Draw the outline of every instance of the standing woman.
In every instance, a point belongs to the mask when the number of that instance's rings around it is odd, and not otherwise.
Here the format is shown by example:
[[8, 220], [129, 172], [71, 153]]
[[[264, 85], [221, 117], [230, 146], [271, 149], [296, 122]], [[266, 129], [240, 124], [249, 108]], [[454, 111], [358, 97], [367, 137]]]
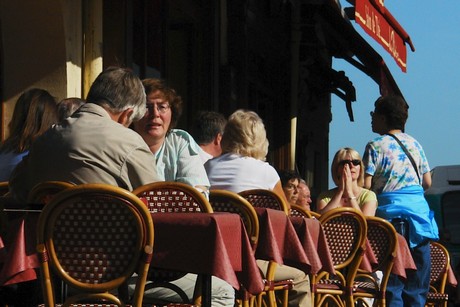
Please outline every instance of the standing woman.
[[10, 134], [8, 138], [4, 141], [0, 148], [0, 181], [8, 181], [11, 174], [16, 165], [28, 154], [32, 143], [36, 138], [42, 134], [58, 121], [57, 104], [56, 100], [50, 93], [42, 89], [34, 88], [24, 92], [17, 101], [14, 109], [12, 119], [9, 124]]
[[429, 165], [423, 149], [418, 141], [403, 131], [408, 117], [408, 105], [401, 96], [382, 96], [375, 101], [375, 112], [371, 112], [373, 132], [381, 135], [367, 144], [363, 158], [365, 166], [365, 187], [371, 188], [377, 194], [378, 204], [376, 215], [391, 221], [397, 218], [407, 222], [408, 234], [407, 238], [412, 256], [417, 267], [417, 271], [408, 271], [406, 283], [402, 281], [395, 275], [391, 275], [387, 286], [386, 297], [388, 306], [424, 306], [429, 288], [431, 264], [430, 259], [430, 241], [438, 239], [438, 229], [432, 212], [424, 197], [424, 191], [431, 186], [431, 178]]
[[331, 167], [331, 172], [332, 178], [337, 187], [328, 191], [321, 193], [318, 198], [317, 205], [317, 211], [321, 214], [338, 207], [351, 207], [361, 211], [365, 216], [374, 216], [377, 206], [377, 201], [375, 193], [367, 189], [363, 188], [364, 178], [364, 165], [358, 152], [351, 148], [342, 148], [335, 153]]

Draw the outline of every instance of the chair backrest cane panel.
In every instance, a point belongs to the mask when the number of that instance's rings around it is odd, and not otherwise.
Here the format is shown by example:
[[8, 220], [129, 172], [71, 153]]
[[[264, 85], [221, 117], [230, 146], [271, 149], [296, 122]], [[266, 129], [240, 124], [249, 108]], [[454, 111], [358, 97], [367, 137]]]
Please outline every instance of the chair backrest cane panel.
[[216, 212], [226, 212], [239, 214], [242, 219], [254, 249], [256, 248], [259, 232], [259, 223], [258, 219], [257, 214], [251, 204], [245, 199], [239, 195], [235, 193], [229, 191], [223, 190], [211, 190], [209, 196], [211, 205], [215, 213]]
[[299, 217], [312, 218], [312, 216], [311, 212], [305, 209], [300, 206], [296, 205], [291, 205], [290, 212], [290, 216], [295, 216]]
[[449, 253], [445, 247], [441, 243], [437, 242], [430, 242], [430, 246], [431, 250], [430, 252], [431, 262], [430, 285], [430, 290], [427, 296], [427, 306], [433, 306], [438, 305], [447, 306], [448, 300], [448, 295], [445, 291], [447, 281], [448, 273], [450, 269], [450, 257]]
[[193, 187], [184, 183], [176, 182], [154, 182], [137, 188], [132, 192], [144, 201], [152, 213], [173, 213], [202, 212], [213, 213], [212, 208], [205, 196]]
[[141, 306], [148, 269], [150, 263], [153, 246], [153, 223], [150, 214], [140, 199], [124, 189], [102, 184], [85, 184], [69, 188], [57, 194], [44, 208], [39, 218], [37, 239], [38, 243], [38, 252], [41, 257], [42, 285], [47, 306], [54, 306], [54, 292], [49, 270], [50, 266], [54, 268], [57, 274], [65, 283], [78, 290], [80, 294], [67, 298], [66, 303], [76, 303], [82, 300], [93, 300], [97, 301], [106, 300], [116, 304], [122, 304], [119, 298], [109, 292], [116, 289], [125, 284], [136, 270], [139, 274], [134, 295], [133, 305]]
[[342, 207], [327, 212], [321, 215], [319, 219], [323, 227], [328, 245], [334, 265], [336, 275], [330, 275], [326, 272], [321, 272], [313, 278], [313, 285], [315, 301], [316, 305], [321, 305], [326, 302], [327, 297], [333, 299], [335, 303], [343, 304], [351, 306], [353, 303], [352, 289], [354, 280], [365, 249], [365, 243], [367, 231], [367, 225], [366, 220], [361, 212], [352, 208]]
[[289, 215], [289, 208], [285, 201], [277, 194], [272, 191], [264, 189], [251, 189], [253, 190], [248, 190], [237, 193], [240, 195], [251, 203], [255, 207], [270, 208], [268, 209], [280, 210], [286, 213], [286, 215]]

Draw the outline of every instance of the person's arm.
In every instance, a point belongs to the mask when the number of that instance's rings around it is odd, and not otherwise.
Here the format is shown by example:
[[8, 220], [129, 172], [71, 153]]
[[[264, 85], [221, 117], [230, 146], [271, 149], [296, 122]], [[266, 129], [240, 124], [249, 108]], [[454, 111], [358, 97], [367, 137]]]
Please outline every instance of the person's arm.
[[125, 182], [128, 190], [133, 190], [138, 187], [146, 184], [163, 180], [158, 174], [156, 166], [155, 158], [146, 145], [145, 146], [141, 146], [133, 151], [126, 159], [123, 169], [121, 172], [120, 179]]
[[369, 189], [371, 189], [372, 181], [373, 176], [368, 174], [365, 174], [364, 177], [364, 188]]
[[431, 187], [432, 182], [431, 173], [432, 172], [428, 172], [424, 174], [423, 173], [422, 182], [422, 186], [424, 190], [426, 190]]
[[375, 214], [377, 207], [377, 201], [375, 200], [371, 200], [364, 202], [364, 203], [361, 208], [362, 213], [366, 216], [375, 216]]

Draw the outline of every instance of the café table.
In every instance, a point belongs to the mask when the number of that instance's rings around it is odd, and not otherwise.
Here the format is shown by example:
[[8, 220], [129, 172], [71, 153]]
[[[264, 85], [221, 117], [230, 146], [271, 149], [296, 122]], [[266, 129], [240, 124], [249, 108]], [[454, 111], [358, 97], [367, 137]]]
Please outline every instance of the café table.
[[[392, 271], [392, 273], [397, 275], [405, 279], [407, 279], [406, 270], [416, 270], [416, 266], [411, 255], [409, 247], [406, 240], [403, 236], [398, 233], [398, 248], [397, 253]], [[457, 280], [453, 271], [452, 266], [448, 271], [447, 279], [447, 283], [455, 288], [457, 285]]]
[[258, 216], [259, 222], [259, 239], [255, 254], [256, 258], [262, 260], [273, 261], [280, 265], [287, 265], [301, 270], [308, 274], [314, 272], [317, 268], [318, 264], [318, 260], [314, 253], [307, 253], [297, 234], [295, 229], [290, 219], [283, 211], [256, 207], [255, 210]]
[[290, 219], [294, 227], [298, 237], [308, 258], [310, 259], [311, 267], [311, 273], [315, 274], [322, 270], [334, 274], [335, 272], [334, 266], [325, 235], [324, 231], [319, 220], [312, 218], [299, 217], [291, 216]]
[[3, 242], [3, 246], [0, 246], [0, 253], [2, 256], [0, 259], [0, 286], [9, 285], [33, 280], [37, 279], [37, 270], [40, 265], [36, 252], [36, 229], [40, 210], [22, 209], [5, 209], [7, 215], [8, 227], [8, 231], [1, 239]]
[[[202, 302], [202, 306], [210, 306], [211, 276], [216, 276], [226, 281], [237, 290], [242, 284], [249, 293], [256, 294], [262, 291], [264, 286], [250, 243], [239, 215], [228, 213], [164, 213], [160, 214], [152, 214], [155, 231], [155, 238], [152, 267], [194, 273], [204, 276], [203, 280], [204, 290]], [[0, 272], [0, 286], [38, 279], [37, 272], [39, 268], [39, 261], [35, 250], [36, 246], [36, 228], [39, 212], [27, 210], [20, 212], [21, 209], [14, 212], [8, 212], [9, 228], [8, 235], [1, 239], [4, 245], [0, 250], [5, 255]]]
[[207, 298], [203, 298], [204, 306], [207, 299], [210, 305], [210, 277], [215, 276], [225, 280], [237, 290], [242, 284], [249, 293], [258, 294], [263, 290], [264, 284], [257, 266], [250, 242], [245, 230], [244, 225], [238, 214], [220, 213], [162, 213], [152, 214], [155, 230], [155, 240], [152, 266], [157, 268], [201, 274], [207, 277], [203, 279], [204, 292], [207, 292]]

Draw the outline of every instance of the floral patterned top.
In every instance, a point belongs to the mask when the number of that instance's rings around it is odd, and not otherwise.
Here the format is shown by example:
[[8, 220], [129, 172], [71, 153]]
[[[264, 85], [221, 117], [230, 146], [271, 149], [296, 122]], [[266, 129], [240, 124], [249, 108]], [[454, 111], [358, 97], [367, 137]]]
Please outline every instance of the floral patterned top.
[[395, 139], [388, 135], [383, 135], [374, 139], [367, 144], [363, 156], [363, 160], [365, 167], [365, 173], [373, 176], [371, 189], [377, 194], [384, 192], [396, 191], [406, 187], [417, 185], [421, 185], [421, 181], [424, 174], [430, 171], [429, 165], [423, 149], [419, 142], [409, 135], [405, 133], [399, 133], [395, 135], [406, 147], [412, 156], [418, 168], [420, 177], [419, 179], [410, 160], [404, 151]]

